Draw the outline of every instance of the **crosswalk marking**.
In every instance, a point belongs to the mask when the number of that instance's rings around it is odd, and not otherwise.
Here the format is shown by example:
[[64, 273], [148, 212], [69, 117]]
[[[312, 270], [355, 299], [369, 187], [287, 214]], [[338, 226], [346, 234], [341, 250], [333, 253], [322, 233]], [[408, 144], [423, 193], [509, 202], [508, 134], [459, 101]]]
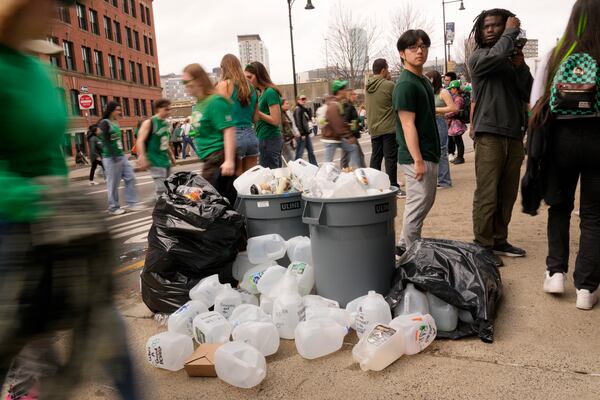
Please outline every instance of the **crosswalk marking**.
[[145, 232], [143, 233], [130, 238], [123, 243], [125, 244], [137, 244], [146, 243], [148, 234], [148, 232]]
[[[100, 190], [86, 193], [87, 195], [91, 195], [103, 193], [107, 193], [108, 190], [106, 189], [102, 189], [104, 190]], [[140, 186], [144, 185], [153, 184], [154, 182], [152, 179], [151, 181], [143, 182], [136, 182], [136, 186]], [[119, 189], [120, 190], [124, 189], [124, 186], [120, 186]]]
[[149, 222], [150, 223], [152, 222], [150, 217], [147, 218], [140, 222], [129, 224], [117, 228], [111, 227], [109, 231], [113, 234], [128, 232], [129, 229], [136, 228], [142, 226], [147, 226]]
[[116, 234], [112, 235], [113, 238], [116, 239], [130, 236], [137, 233], [146, 232], [149, 230], [152, 225], [152, 223], [151, 222], [142, 226]]

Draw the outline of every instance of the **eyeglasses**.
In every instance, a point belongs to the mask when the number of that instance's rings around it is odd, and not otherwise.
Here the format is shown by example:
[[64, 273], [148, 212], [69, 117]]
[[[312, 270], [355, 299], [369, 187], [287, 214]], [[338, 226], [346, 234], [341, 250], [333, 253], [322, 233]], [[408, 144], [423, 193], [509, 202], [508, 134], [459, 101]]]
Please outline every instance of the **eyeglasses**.
[[308, 99], [306, 98], [301, 98], [298, 100], [305, 101]]
[[186, 86], [192, 82], [194, 81], [192, 80], [182, 80], [183, 85]]
[[420, 44], [422, 45], [414, 45], [408, 46], [408, 50], [412, 51], [410, 52], [415, 52], [419, 50], [417, 49], [421, 49], [423, 51], [427, 51], [430, 47], [431, 46], [424, 44]]

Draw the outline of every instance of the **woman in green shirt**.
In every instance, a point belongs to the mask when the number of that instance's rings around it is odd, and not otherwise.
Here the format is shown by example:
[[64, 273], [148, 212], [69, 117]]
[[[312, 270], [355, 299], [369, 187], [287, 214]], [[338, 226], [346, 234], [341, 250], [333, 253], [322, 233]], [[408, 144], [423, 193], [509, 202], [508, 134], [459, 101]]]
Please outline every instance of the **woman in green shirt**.
[[195, 141], [198, 152], [198, 157], [204, 162], [202, 176], [214, 186], [220, 194], [228, 199], [233, 206], [237, 195], [233, 185], [235, 178], [236, 145], [235, 124], [232, 115], [232, 107], [230, 101], [215, 92], [213, 85], [205, 71], [199, 64], [190, 64], [183, 70], [183, 80], [189, 95], [197, 98], [197, 102], [193, 107], [191, 119], [192, 128], [196, 132]]
[[281, 154], [283, 146], [283, 140], [281, 132], [281, 123], [282, 119], [281, 104], [281, 93], [278, 88], [274, 85], [264, 65], [259, 62], [252, 62], [245, 67], [246, 78], [261, 92], [258, 102], [258, 113], [259, 119], [256, 125], [257, 136], [259, 140], [260, 160], [260, 165], [264, 167], [273, 169], [281, 167]]

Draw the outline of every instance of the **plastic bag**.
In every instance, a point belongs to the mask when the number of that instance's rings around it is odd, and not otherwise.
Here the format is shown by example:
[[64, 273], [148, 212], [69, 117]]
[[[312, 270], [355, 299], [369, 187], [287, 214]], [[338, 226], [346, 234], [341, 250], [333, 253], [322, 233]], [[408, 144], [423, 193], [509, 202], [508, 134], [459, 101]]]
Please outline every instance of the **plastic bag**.
[[461, 309], [469, 311], [474, 318], [474, 323], [459, 321], [458, 327], [452, 332], [438, 332], [438, 337], [456, 339], [477, 334], [484, 342], [493, 342], [495, 313], [502, 294], [502, 285], [500, 273], [497, 267], [497, 257], [490, 251], [475, 244], [441, 239], [422, 239], [415, 242], [398, 261], [398, 268], [391, 291], [386, 298], [396, 317], [396, 309], [402, 298], [402, 292], [407, 283], [413, 283], [418, 289], [428, 292]]
[[[166, 181], [167, 191], [158, 200], [153, 213], [153, 223], [148, 236], [148, 249], [144, 268], [141, 275], [142, 299], [152, 312], [162, 312], [171, 313], [189, 300], [189, 291], [203, 278], [217, 273], [221, 283], [235, 283], [232, 277], [231, 267], [240, 249], [245, 246], [244, 217], [233, 210], [227, 201], [207, 181], [197, 174], [189, 172], [180, 172], [173, 175]], [[202, 189], [199, 201], [194, 201], [177, 193], [180, 186]]]

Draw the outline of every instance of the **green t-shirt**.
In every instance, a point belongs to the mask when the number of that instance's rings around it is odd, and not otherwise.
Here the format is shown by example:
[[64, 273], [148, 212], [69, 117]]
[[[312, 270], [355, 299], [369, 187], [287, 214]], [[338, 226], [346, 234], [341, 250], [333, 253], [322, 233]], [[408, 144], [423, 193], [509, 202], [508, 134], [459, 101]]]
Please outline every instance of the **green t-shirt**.
[[231, 97], [232, 105], [232, 116], [236, 127], [252, 127], [254, 122], [253, 119], [255, 109], [257, 101], [257, 96], [256, 91], [253, 86], [249, 84], [251, 91], [250, 102], [247, 106], [242, 106], [238, 98], [238, 88], [239, 87], [235, 86]]
[[154, 115], [151, 120], [151, 127], [150, 138], [148, 139], [146, 152], [149, 164], [155, 167], [165, 168], [169, 168], [171, 164], [168, 151], [169, 147], [169, 142], [170, 136], [168, 123]]
[[110, 137], [110, 140], [107, 144], [107, 142], [103, 132], [101, 136], [103, 141], [103, 157], [118, 157], [124, 155], [123, 151], [122, 134], [120, 127], [116, 121], [112, 121], [105, 119], [100, 122], [100, 127], [104, 132], [104, 127], [108, 124], [109, 133]]
[[[259, 111], [265, 114], [270, 115], [269, 107], [273, 105], [279, 105], [281, 110], [281, 98], [277, 92], [272, 88], [269, 87], [263, 92], [258, 101], [258, 107]], [[261, 119], [256, 123], [256, 130], [259, 140], [262, 140], [276, 137], [281, 135], [281, 131], [280, 126], [276, 126], [268, 123]]]
[[35, 58], [0, 45], [0, 120], [2, 121], [0, 153], [0, 185], [3, 193], [0, 197], [0, 221], [21, 222], [32, 222], [45, 212], [38, 204], [43, 187], [37, 184], [33, 178], [39, 177], [58, 176], [66, 178], [68, 172], [62, 147], [67, 127], [67, 115], [64, 100], [52, 79], [52, 69]]
[[399, 145], [398, 154], [398, 164], [413, 164], [414, 161], [409, 152], [404, 135], [403, 129], [398, 116], [398, 111], [407, 111], [415, 113], [415, 124], [419, 139], [419, 146], [423, 159], [427, 161], [438, 163], [440, 158], [440, 143], [435, 116], [434, 94], [432, 86], [427, 78], [418, 76], [408, 70], [404, 70], [396, 83], [393, 94], [393, 107], [396, 113], [396, 131], [397, 141]]
[[226, 99], [219, 95], [213, 94], [200, 101], [194, 105], [191, 117], [192, 128], [196, 133], [195, 141], [198, 151], [198, 155], [200, 159], [206, 159], [211, 153], [224, 150], [224, 143], [223, 130], [227, 128], [235, 126], [231, 113], [231, 103]]

